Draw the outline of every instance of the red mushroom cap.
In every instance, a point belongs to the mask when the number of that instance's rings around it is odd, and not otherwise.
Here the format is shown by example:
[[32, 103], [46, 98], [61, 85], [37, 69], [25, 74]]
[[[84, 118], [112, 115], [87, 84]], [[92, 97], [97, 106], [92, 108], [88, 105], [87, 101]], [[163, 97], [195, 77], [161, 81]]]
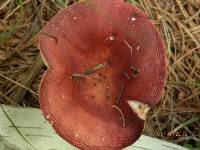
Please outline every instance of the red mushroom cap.
[[[144, 126], [144, 119], [147, 110], [158, 102], [162, 93], [166, 76], [166, 59], [162, 41], [154, 26], [145, 14], [141, 10], [122, 0], [88, 0], [83, 2], [77, 3], [59, 12], [44, 28], [39, 38], [39, 43], [42, 55], [48, 65], [48, 69], [43, 78], [40, 88], [40, 104], [44, 114], [49, 121], [60, 136], [70, 143], [81, 149], [91, 149], [95, 150], [106, 149], [121, 149], [135, 142], [141, 136]], [[135, 105], [134, 106], [134, 102], [139, 102]], [[144, 112], [144, 115], [139, 114]]]

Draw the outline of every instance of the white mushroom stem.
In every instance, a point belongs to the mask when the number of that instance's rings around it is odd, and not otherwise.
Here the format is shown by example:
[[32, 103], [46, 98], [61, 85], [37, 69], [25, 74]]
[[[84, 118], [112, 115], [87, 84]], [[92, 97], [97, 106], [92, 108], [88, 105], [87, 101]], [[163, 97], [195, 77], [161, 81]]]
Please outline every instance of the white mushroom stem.
[[136, 113], [137, 116], [143, 120], [146, 120], [146, 116], [147, 112], [151, 109], [150, 108], [148, 105], [138, 101], [134, 100], [127, 100], [128, 105], [130, 106], [134, 113]]

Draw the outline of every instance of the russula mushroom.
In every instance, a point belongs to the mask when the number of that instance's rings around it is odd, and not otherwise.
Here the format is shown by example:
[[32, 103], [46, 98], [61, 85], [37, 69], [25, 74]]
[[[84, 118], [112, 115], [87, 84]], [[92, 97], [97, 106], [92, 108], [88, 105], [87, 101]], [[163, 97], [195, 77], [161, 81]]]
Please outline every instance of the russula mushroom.
[[41, 83], [39, 96], [40, 104], [44, 114], [49, 121], [60, 136], [68, 142], [81, 149], [95, 150], [106, 149], [118, 150], [126, 147], [135, 142], [143, 132], [146, 114], [149, 109], [159, 102], [160, 97], [162, 93], [166, 76], [166, 61], [164, 48], [160, 36], [151, 22], [145, 14], [141, 10], [122, 0], [87, 0], [75, 4], [62, 10], [49, 21], [42, 31], [39, 37], [39, 44], [43, 58], [48, 65], [48, 69], [43, 78]]

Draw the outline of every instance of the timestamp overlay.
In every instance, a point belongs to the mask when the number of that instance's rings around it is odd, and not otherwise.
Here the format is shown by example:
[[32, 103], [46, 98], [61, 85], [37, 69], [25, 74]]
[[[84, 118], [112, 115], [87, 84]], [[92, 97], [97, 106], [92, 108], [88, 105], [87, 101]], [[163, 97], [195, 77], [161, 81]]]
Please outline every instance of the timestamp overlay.
[[157, 131], [156, 134], [157, 137], [175, 137], [173, 138], [178, 137], [185, 137], [190, 135], [190, 133], [186, 131], [161, 131], [163, 132]]

